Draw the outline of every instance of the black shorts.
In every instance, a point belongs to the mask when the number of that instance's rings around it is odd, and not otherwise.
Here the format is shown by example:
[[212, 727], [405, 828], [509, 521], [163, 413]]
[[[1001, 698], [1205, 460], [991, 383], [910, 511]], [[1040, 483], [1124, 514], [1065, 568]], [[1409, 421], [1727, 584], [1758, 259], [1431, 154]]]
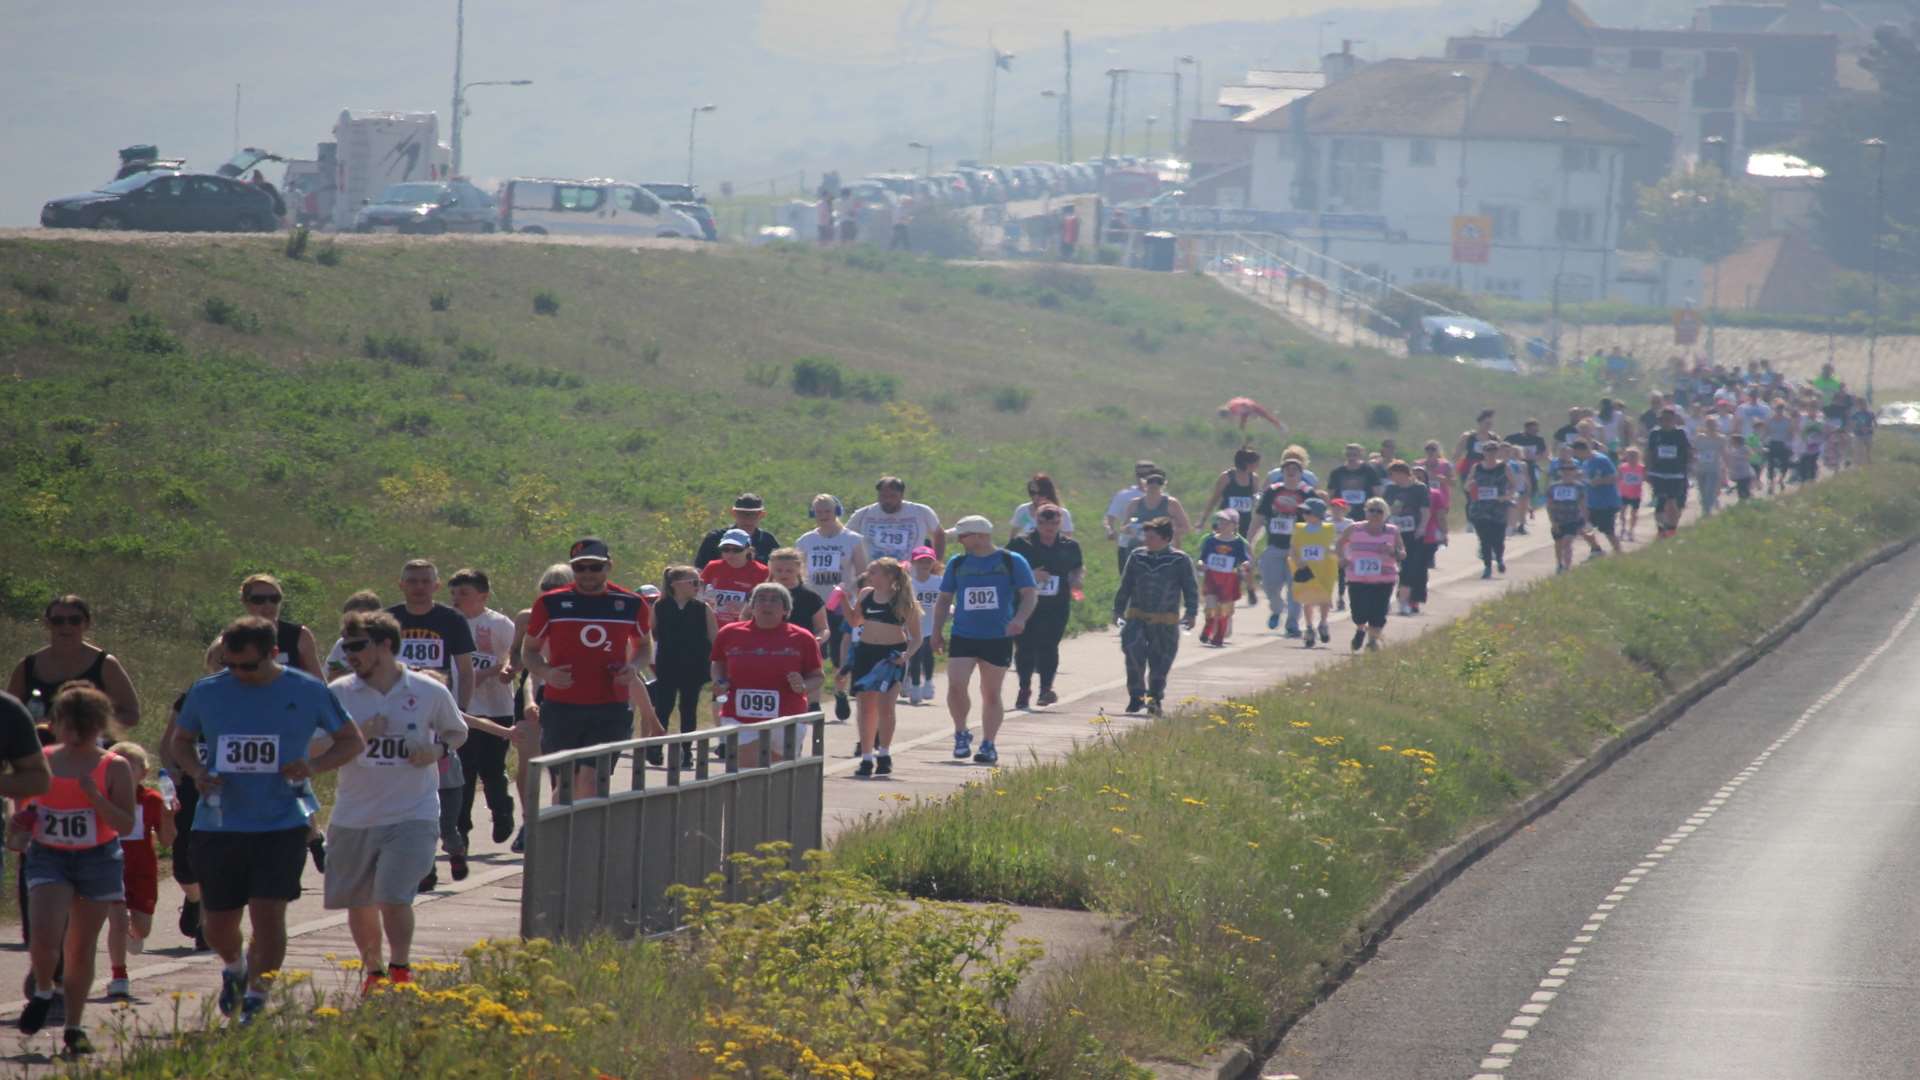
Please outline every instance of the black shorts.
[[1010, 637], [987, 639], [953, 637], [948, 640], [948, 654], [950, 659], [975, 659], [985, 664], [1003, 668], [1011, 667], [1013, 659], [1014, 639]]
[[301, 879], [307, 860], [308, 827], [304, 826], [268, 832], [199, 831], [191, 842], [192, 867], [200, 882], [203, 907], [210, 912], [238, 911], [253, 900], [295, 901], [302, 895]]
[[1347, 587], [1350, 611], [1356, 625], [1383, 628], [1386, 624], [1391, 603], [1395, 590], [1394, 582], [1348, 582]]
[[625, 703], [575, 704], [548, 700], [541, 705], [540, 752], [544, 755], [609, 743], [633, 739], [634, 719], [632, 707]]
[[1623, 508], [1631, 508], [1636, 510], [1641, 507], [1641, 496], [1623, 496], [1622, 499]]
[[175, 881], [183, 886], [198, 884], [199, 878], [192, 864], [193, 826], [198, 800], [197, 786], [191, 778], [181, 774], [176, 779], [177, 806], [174, 817], [176, 836], [172, 849], [172, 874]]
[[884, 660], [903, 653], [907, 647], [903, 644], [891, 645], [879, 645], [862, 642], [854, 647], [850, 665], [851, 679], [857, 682], [869, 674]]
[[1618, 508], [1611, 508], [1597, 509], [1589, 507], [1588, 518], [1593, 529], [1611, 538], [1615, 532], [1615, 523], [1618, 512]]
[[1784, 472], [1793, 464], [1793, 456], [1791, 448], [1788, 443], [1781, 441], [1769, 441], [1766, 446], [1766, 461], [1767, 469], [1772, 473]]
[[1684, 478], [1667, 478], [1649, 477], [1648, 480], [1653, 490], [1654, 500], [1656, 508], [1663, 508], [1670, 503], [1683, 510], [1686, 505], [1688, 490], [1688, 481]]
[[1562, 523], [1555, 522], [1550, 524], [1550, 535], [1553, 540], [1558, 540], [1579, 535], [1585, 527], [1585, 523], [1581, 521]]

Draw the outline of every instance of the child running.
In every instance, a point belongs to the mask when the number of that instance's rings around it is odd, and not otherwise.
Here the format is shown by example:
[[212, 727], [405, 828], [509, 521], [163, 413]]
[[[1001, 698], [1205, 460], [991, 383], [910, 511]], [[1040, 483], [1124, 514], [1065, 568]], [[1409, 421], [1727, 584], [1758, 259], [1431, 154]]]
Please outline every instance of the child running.
[[157, 790], [142, 786], [151, 768], [148, 752], [136, 742], [119, 742], [110, 751], [125, 759], [130, 767], [137, 801], [132, 830], [121, 836], [125, 901], [113, 903], [108, 913], [108, 947], [111, 969], [106, 995], [109, 1000], [123, 1000], [132, 998], [127, 967], [127, 953], [143, 954], [157, 904], [158, 864], [155, 842], [172, 848], [176, 839], [172, 808]]
[[1627, 514], [1626, 526], [1622, 539], [1626, 542], [1637, 542], [1636, 532], [1638, 513], [1641, 506], [1645, 482], [1645, 468], [1638, 448], [1629, 447], [1623, 450], [1618, 472], [1618, 482], [1622, 504]]
[[1253, 561], [1247, 550], [1247, 539], [1240, 535], [1240, 513], [1234, 510], [1222, 510], [1213, 515], [1213, 534], [1200, 543], [1200, 566], [1207, 574], [1201, 590], [1207, 609], [1207, 622], [1200, 630], [1200, 644], [1223, 648], [1233, 630], [1233, 605], [1244, 592], [1250, 599], [1253, 594]]
[[1562, 459], [1557, 465], [1556, 474], [1547, 489], [1547, 510], [1556, 556], [1556, 574], [1566, 573], [1573, 564], [1574, 540], [1579, 537], [1587, 522], [1587, 485], [1583, 478], [1581, 465], [1573, 459]]
[[1293, 595], [1302, 610], [1303, 648], [1315, 647], [1316, 627], [1319, 642], [1323, 644], [1330, 642], [1329, 618], [1334, 588], [1338, 579], [1337, 529], [1326, 520], [1328, 507], [1324, 499], [1308, 498], [1301, 506], [1301, 521], [1294, 527], [1293, 541], [1288, 550], [1288, 566], [1293, 579]]
[[931, 612], [939, 596], [942, 566], [937, 555], [931, 547], [921, 546], [911, 552], [912, 575], [911, 588], [916, 602], [921, 610], [921, 646], [908, 657], [909, 704], [926, 704], [934, 699], [934, 653], [928, 643], [932, 627]]

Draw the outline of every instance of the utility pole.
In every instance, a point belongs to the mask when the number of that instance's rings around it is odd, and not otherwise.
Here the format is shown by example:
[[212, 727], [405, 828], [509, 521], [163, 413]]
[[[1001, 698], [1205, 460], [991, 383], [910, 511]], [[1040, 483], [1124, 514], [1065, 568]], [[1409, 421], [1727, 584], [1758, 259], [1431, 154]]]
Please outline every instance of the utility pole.
[[1124, 74], [1124, 69], [1107, 69], [1106, 74], [1109, 80], [1109, 95], [1106, 124], [1106, 133], [1095, 203], [1094, 242], [1096, 253], [1103, 241], [1105, 221], [1104, 204], [1104, 193], [1112, 164], [1116, 98], [1120, 79]]
[[996, 119], [997, 78], [1000, 71], [1009, 70], [1016, 54], [999, 52], [990, 33], [989, 40], [990, 68], [987, 98], [984, 149], [983, 160], [992, 160]]
[[1064, 72], [1060, 103], [1061, 115], [1061, 162], [1070, 163], [1074, 156], [1072, 121], [1073, 51], [1070, 30], [1063, 30]]
[[[1469, 122], [1472, 98], [1472, 78], [1464, 71], [1453, 71], [1450, 76], [1463, 86], [1463, 113], [1460, 130], [1459, 163], [1457, 178], [1456, 218], [1466, 214], [1466, 196], [1468, 185]], [[1456, 261], [1454, 265], [1454, 287], [1464, 292], [1464, 266]], [[1488, 241], [1490, 247], [1492, 241], [1489, 236]]]
[[1874, 155], [1876, 163], [1875, 182], [1875, 216], [1871, 253], [1872, 285], [1866, 394], [1869, 404], [1873, 402], [1880, 316], [1881, 262], [1882, 235], [1884, 227], [1884, 170], [1886, 143], [1882, 138], [1874, 137], [1863, 141], [1862, 146]]
[[456, 42], [453, 75], [453, 89], [452, 108], [449, 126], [450, 156], [451, 171], [453, 175], [462, 175], [462, 133], [464, 105], [463, 97], [464, 27], [464, 0], [456, 0]]
[[235, 87], [233, 133], [233, 152], [236, 156], [241, 149], [240, 120], [242, 93], [242, 84], [236, 82]]
[[690, 107], [689, 139], [688, 146], [687, 185], [691, 187], [694, 182], [694, 168], [695, 136], [698, 116], [703, 113], [711, 113], [717, 109], [717, 105], [709, 103]]
[[1180, 127], [1182, 114], [1181, 109], [1181, 80], [1179, 72], [1179, 63], [1177, 59], [1174, 67], [1172, 107], [1169, 113], [1169, 158], [1178, 158], [1181, 145]]
[[[1560, 364], [1560, 318], [1561, 286], [1570, 231], [1564, 218], [1568, 196], [1570, 178], [1566, 148], [1570, 143], [1562, 141], [1560, 145], [1561, 167], [1561, 194], [1556, 222], [1559, 244], [1558, 262], [1551, 286], [1550, 348], [1556, 364]], [[1570, 131], [1570, 121], [1565, 115], [1556, 115], [1551, 120], [1564, 141]]]

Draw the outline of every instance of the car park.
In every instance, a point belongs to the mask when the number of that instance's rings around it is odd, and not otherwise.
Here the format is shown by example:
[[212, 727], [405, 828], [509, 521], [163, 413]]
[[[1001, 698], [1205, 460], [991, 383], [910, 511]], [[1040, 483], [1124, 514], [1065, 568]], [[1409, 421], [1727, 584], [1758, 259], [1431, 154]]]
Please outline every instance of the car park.
[[165, 231], [270, 231], [278, 226], [275, 195], [266, 188], [225, 176], [150, 168], [113, 181], [96, 190], [50, 200], [41, 208], [40, 223], [49, 228], [133, 229]]
[[1481, 320], [1462, 316], [1438, 315], [1421, 317], [1418, 332], [1409, 336], [1409, 352], [1435, 355], [1485, 369], [1518, 374], [1520, 370], [1509, 341], [1497, 328]]
[[643, 182], [641, 186], [672, 208], [693, 220], [700, 228], [702, 238], [711, 241], [718, 241], [717, 222], [711, 210], [694, 185], [669, 182]]
[[441, 234], [449, 232], [494, 232], [497, 224], [497, 212], [491, 197], [465, 180], [457, 179], [446, 182], [417, 181], [389, 185], [378, 198], [361, 207], [354, 218], [355, 232], [391, 232], [415, 234]]

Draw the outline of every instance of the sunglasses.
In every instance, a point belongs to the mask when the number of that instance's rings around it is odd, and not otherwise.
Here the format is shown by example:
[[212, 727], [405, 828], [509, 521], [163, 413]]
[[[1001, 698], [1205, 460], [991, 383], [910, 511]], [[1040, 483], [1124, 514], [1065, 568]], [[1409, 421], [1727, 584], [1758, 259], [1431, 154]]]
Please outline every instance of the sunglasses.
[[1145, 482], [1149, 486], [1164, 486], [1165, 481], [1161, 479], [1149, 479]]
[[50, 615], [45, 618], [46, 623], [51, 626], [71, 626], [78, 627], [86, 624], [88, 617], [81, 615]]
[[252, 594], [245, 598], [245, 603], [258, 605], [273, 604], [279, 604], [282, 600], [282, 595], [277, 593]]
[[[718, 549], [723, 554], [730, 552], [744, 552], [746, 548], [735, 546], [723, 546]], [[604, 569], [604, 565], [600, 568]]]
[[1365, 511], [1369, 516], [1376, 515], [1384, 515], [1386, 511], [1379, 508], [1372, 508]]
[[230, 670], [251, 672], [257, 670], [268, 661], [264, 658], [246, 662], [224, 661], [224, 667]]
[[591, 561], [583, 560], [572, 562], [571, 567], [577, 573], [599, 573], [607, 571], [610, 563], [603, 561]]
[[371, 638], [348, 640], [343, 639], [340, 643], [343, 652], [351, 654], [358, 653], [364, 650], [372, 644]]

